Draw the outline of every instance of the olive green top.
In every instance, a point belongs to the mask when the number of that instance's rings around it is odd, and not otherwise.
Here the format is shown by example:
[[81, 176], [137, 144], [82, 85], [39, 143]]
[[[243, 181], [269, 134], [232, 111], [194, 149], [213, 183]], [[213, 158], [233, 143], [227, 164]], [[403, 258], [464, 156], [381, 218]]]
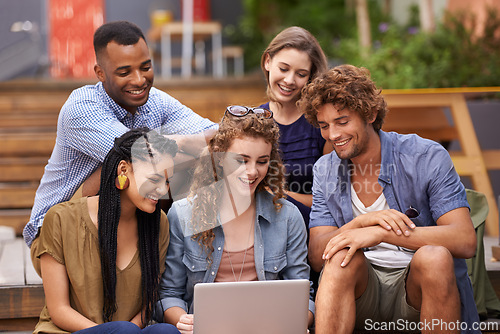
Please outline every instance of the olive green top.
[[[47, 253], [60, 263], [65, 265], [70, 284], [69, 298], [71, 306], [82, 315], [98, 324], [103, 323], [102, 313], [103, 305], [103, 292], [99, 251], [98, 232], [90, 217], [86, 197], [58, 204], [51, 208], [46, 214], [39, 238], [39, 246], [35, 255], [38, 259], [42, 254]], [[142, 301], [141, 270], [138, 249], [128, 266], [122, 270], [117, 267], [116, 297], [117, 311], [113, 316], [112, 321], [129, 321], [139, 313]], [[166, 216], [162, 211], [161, 217], [159, 243], [160, 259], [160, 273], [164, 271], [165, 266], [164, 262], [169, 241], [169, 225]], [[67, 333], [52, 323], [47, 306], [44, 306], [34, 333]]]

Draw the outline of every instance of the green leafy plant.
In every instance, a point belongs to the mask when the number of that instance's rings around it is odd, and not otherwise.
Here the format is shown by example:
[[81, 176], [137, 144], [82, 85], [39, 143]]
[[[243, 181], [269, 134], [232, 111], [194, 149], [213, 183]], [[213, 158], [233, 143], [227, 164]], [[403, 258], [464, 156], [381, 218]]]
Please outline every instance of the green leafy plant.
[[481, 30], [475, 17], [470, 13], [460, 12], [452, 14], [447, 12], [434, 33], [416, 32], [414, 30], [392, 24], [383, 33], [368, 57], [362, 58], [356, 48], [356, 41], [349, 39], [342, 40], [336, 52], [336, 56], [349, 63], [368, 68], [371, 72], [374, 79], [381, 87], [394, 89], [411, 88], [473, 87], [482, 86], [500, 86], [500, 58], [498, 54], [500, 43], [500, 18], [497, 11], [489, 8], [487, 17]]
[[433, 33], [420, 32], [418, 28], [419, 20], [418, 6], [411, 7], [408, 23], [404, 25], [397, 24], [381, 11], [376, 0], [368, 1], [373, 45], [367, 56], [363, 58], [360, 53], [356, 22], [356, 16], [353, 8], [348, 6], [349, 0], [243, 0], [244, 12], [240, 25], [232, 29], [228, 35], [233, 42], [244, 46], [246, 70], [258, 70], [262, 53], [269, 42], [283, 28], [293, 25], [297, 25], [309, 30], [317, 38], [329, 59], [331, 64], [348, 63], [369, 68], [373, 78], [383, 88], [401, 89], [406, 88], [427, 88], [475, 86], [500, 86], [500, 13], [490, 8], [484, 25], [478, 27], [477, 19], [470, 13], [460, 12], [452, 14], [446, 13]]
[[245, 50], [245, 62], [247, 69], [254, 69], [259, 66], [260, 58], [267, 45], [276, 34], [283, 29], [293, 25], [300, 26], [310, 31], [318, 40], [327, 55], [332, 55], [336, 40], [346, 37], [354, 37], [356, 33], [355, 13], [346, 8], [345, 0], [243, 0], [244, 14], [238, 27], [232, 30], [228, 37], [235, 43], [243, 45]]

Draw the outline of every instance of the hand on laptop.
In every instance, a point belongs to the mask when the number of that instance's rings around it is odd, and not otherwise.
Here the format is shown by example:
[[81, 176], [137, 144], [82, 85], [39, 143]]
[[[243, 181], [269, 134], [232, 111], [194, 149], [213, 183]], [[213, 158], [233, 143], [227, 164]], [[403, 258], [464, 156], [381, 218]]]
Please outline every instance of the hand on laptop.
[[181, 334], [193, 334], [193, 328], [194, 318], [193, 314], [184, 314], [180, 317], [179, 321], [176, 326], [178, 330], [179, 330]]

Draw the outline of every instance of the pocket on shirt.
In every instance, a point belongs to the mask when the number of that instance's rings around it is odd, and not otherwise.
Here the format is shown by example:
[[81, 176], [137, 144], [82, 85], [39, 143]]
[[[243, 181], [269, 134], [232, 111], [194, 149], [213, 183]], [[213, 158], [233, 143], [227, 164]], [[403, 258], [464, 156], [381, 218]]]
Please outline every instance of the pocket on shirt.
[[273, 280], [280, 279], [279, 274], [287, 265], [287, 261], [286, 254], [279, 255], [281, 256], [269, 258], [264, 260], [264, 268], [267, 281], [268, 280]]
[[206, 272], [208, 268], [208, 260], [204, 257], [197, 256], [189, 252], [185, 252], [182, 261], [187, 269], [187, 275], [188, 281], [190, 281], [194, 284], [202, 282]]

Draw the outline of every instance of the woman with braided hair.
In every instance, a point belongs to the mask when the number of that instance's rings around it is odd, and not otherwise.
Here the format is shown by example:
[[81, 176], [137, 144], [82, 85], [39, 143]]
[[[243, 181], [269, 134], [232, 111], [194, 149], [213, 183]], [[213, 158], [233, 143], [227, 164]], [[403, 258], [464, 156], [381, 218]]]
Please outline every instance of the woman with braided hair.
[[165, 257], [169, 239], [169, 226], [167, 218], [158, 205], [158, 200], [168, 192], [168, 176], [173, 174], [173, 158], [178, 150], [175, 142], [145, 128], [140, 128], [129, 131], [115, 140], [114, 146], [104, 159], [98, 196], [79, 198], [56, 205], [49, 210], [40, 233], [40, 245], [37, 256], [41, 262], [41, 274], [43, 281], [46, 304], [42, 311], [34, 333], [65, 333], [70, 332], [91, 333], [179, 333], [174, 326], [163, 324], [147, 326], [152, 317], [153, 307], [158, 298], [159, 279], [164, 269]]

